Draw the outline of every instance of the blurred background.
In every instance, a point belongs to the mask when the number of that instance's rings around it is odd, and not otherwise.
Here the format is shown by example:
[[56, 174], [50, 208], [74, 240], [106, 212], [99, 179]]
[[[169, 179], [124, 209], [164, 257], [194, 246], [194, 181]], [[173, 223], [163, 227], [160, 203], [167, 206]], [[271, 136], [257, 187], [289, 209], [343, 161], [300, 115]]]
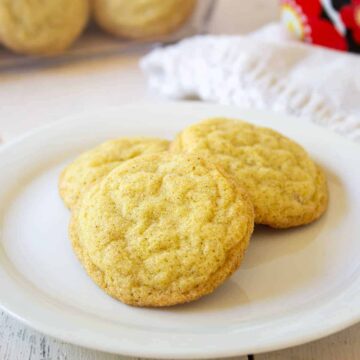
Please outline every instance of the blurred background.
[[[4, 140], [9, 140], [33, 128], [77, 112], [90, 111], [109, 106], [117, 106], [122, 103], [144, 100], [156, 100], [158, 96], [147, 89], [145, 79], [138, 66], [138, 60], [155, 45], [135, 42], [117, 38], [98, 28], [93, 23], [88, 28], [70, 48], [55, 56], [48, 57], [30, 56], [15, 53], [4, 46], [0, 51], [0, 137]], [[278, 0], [217, 0], [206, 30], [213, 34], [243, 34], [253, 31], [270, 22], [278, 20], [280, 16]], [[199, 0], [206, 8], [213, 0]]]
[[[360, 48], [360, 0], [163, 0], [110, 1], [106, 0], [57, 0], [44, 2], [19, 0], [14, 2], [0, 1], [0, 40], [0, 137], [5, 141], [35, 127], [77, 112], [90, 111], [134, 101], [156, 101], [169, 97], [158, 85], [157, 89], [148, 85], [158, 81], [151, 65], [145, 69], [145, 77], [139, 66], [140, 60], [155, 48], [170, 47], [181, 40], [197, 34], [222, 35], [238, 35], [243, 39], [256, 35], [253, 44], [259, 48], [250, 50], [251, 45], [236, 49], [239, 59], [255, 58], [268, 62], [262, 65], [275, 73], [268, 74], [282, 81], [287, 78], [286, 87], [295, 86], [298, 92], [311, 94], [311, 98], [300, 101], [314, 102], [313, 108], [324, 108], [323, 113], [334, 113], [333, 119], [357, 116], [359, 110], [355, 96], [359, 89], [354, 72], [358, 71], [358, 61], [343, 55], [347, 52], [357, 52]], [[315, 116], [314, 111], [291, 106], [285, 106], [283, 102], [291, 103], [290, 99], [272, 99], [274, 104], [265, 101], [267, 94], [260, 94], [263, 99], [255, 102], [250, 99], [228, 99], [224, 94], [213, 99], [199, 94], [200, 89], [195, 89], [195, 96], [205, 101], [234, 103], [240, 106], [266, 107], [299, 115]], [[165, 69], [165, 64], [159, 59], [155, 67]], [[324, 51], [325, 47], [343, 51]], [[163, 82], [163, 89], [173, 85]], [[282, 44], [281, 51], [273, 44]], [[229, 48], [235, 49], [237, 45], [229, 44]], [[330, 81], [335, 73], [337, 81]], [[265, 44], [264, 56], [260, 53]], [[320, 46], [308, 46], [309, 42]], [[323, 116], [317, 122], [324, 122]], [[164, 15], [156, 16], [165, 10]]]

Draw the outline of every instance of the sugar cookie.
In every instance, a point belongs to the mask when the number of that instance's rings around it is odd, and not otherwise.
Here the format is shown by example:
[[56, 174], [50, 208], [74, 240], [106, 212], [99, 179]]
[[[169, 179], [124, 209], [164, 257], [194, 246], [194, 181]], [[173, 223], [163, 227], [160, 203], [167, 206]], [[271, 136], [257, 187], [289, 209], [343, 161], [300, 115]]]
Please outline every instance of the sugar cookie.
[[116, 36], [136, 39], [141, 38], [146, 38], [168, 34], [180, 27], [190, 16], [195, 6], [195, 0], [100, 0], [93, 0], [93, 10], [95, 19], [102, 28]]
[[72, 215], [70, 234], [74, 250], [91, 278], [110, 295], [128, 304], [138, 306], [167, 306], [192, 301], [211, 292], [233, 273], [238, 267], [249, 242], [254, 220], [253, 207], [246, 194], [231, 177], [221, 171], [212, 163], [196, 155], [188, 154], [162, 153], [144, 155], [122, 163], [85, 193]]
[[69, 165], [65, 168], [60, 177], [59, 186], [60, 195], [69, 209], [73, 208], [82, 194], [93, 184], [102, 177], [106, 175], [114, 168], [124, 161], [146, 153], [154, 153], [168, 150], [169, 142], [166, 140], [153, 138], [135, 137], [133, 138], [121, 138], [108, 141], [82, 154]]
[[293, 141], [273, 130], [252, 125], [243, 121], [218, 118], [214, 118], [192, 125], [181, 132], [171, 146], [171, 150], [175, 152], [184, 151], [208, 156], [236, 178], [248, 192], [254, 205], [255, 211], [255, 222], [268, 225], [275, 228], [285, 228], [309, 223], [315, 220], [325, 211], [328, 201], [327, 183], [323, 172], [311, 159], [304, 149]]
[[50, 55], [61, 53], [75, 41], [86, 25], [89, 17], [89, 5], [88, 0], [47, 0], [43, 1], [35, 0], [0, 0], [0, 34], [1, 42], [7, 47], [18, 53], [34, 55]]

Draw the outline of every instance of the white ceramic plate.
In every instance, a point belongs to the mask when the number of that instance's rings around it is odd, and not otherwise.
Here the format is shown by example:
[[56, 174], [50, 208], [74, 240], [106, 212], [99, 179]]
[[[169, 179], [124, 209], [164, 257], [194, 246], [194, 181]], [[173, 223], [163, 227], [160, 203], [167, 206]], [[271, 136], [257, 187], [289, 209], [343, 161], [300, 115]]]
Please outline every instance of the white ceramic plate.
[[[229, 356], [273, 350], [306, 342], [335, 332], [360, 320], [360, 273], [359, 264], [360, 242], [360, 147], [328, 131], [301, 120], [266, 112], [192, 103], [131, 105], [96, 114], [80, 116], [53, 124], [2, 147], [0, 153], [0, 204], [1, 226], [0, 253], [0, 306], [20, 320], [42, 332], [72, 343], [121, 354], [148, 357], [192, 358]], [[145, 309], [126, 306], [103, 293], [87, 276], [72, 252], [67, 233], [69, 213], [58, 196], [57, 183], [60, 170], [82, 151], [110, 138], [127, 135], [161, 136], [171, 139], [181, 128], [209, 116], [224, 116], [240, 118], [276, 129], [301, 143], [326, 170], [330, 188], [330, 204], [327, 213], [316, 223], [299, 229], [276, 231], [261, 227], [256, 228], [248, 253], [239, 271], [213, 294], [191, 304], [164, 309]]]

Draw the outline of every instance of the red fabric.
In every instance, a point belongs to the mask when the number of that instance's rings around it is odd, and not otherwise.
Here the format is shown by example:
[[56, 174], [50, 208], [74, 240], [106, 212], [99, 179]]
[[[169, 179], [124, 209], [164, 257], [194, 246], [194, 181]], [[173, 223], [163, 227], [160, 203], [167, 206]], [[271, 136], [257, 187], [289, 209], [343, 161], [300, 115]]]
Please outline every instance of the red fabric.
[[282, 0], [283, 4], [291, 7], [295, 13], [299, 14], [300, 24], [303, 28], [304, 38], [305, 41], [339, 50], [356, 52], [360, 53], [360, 0], [344, 0], [343, 6], [339, 8], [339, 1], [337, 1], [337, 6], [335, 6], [335, 0], [330, 0], [330, 5], [332, 10], [338, 12], [340, 18], [346, 29], [345, 33], [341, 33], [332, 21], [330, 14], [327, 13], [326, 7], [323, 7], [321, 0]]
[[340, 11], [340, 15], [346, 27], [350, 29], [353, 33], [353, 37], [356, 42], [360, 44], [360, 24], [356, 23], [356, 18], [360, 19], [360, 0], [353, 0], [352, 4], [347, 5], [343, 7]]
[[321, 19], [320, 16], [322, 9], [321, 5], [320, 0], [297, 0], [296, 2], [302, 9], [307, 18], [308, 25], [310, 26], [312, 43], [340, 50], [347, 50], [347, 45], [345, 40], [338, 32], [332, 23]]
[[345, 38], [341, 36], [333, 25], [327, 21], [315, 18], [308, 21], [311, 28], [311, 34], [312, 42], [315, 44], [333, 48], [338, 50], [342, 50], [344, 51], [348, 49], [348, 47]]
[[352, 5], [345, 5], [340, 11], [340, 15], [344, 23], [347, 27], [353, 27], [355, 24], [355, 20], [354, 16], [353, 9]]
[[321, 5], [320, 0], [296, 0], [296, 3], [301, 7], [303, 11], [308, 17], [309, 18], [314, 17], [318, 17], [321, 11]]

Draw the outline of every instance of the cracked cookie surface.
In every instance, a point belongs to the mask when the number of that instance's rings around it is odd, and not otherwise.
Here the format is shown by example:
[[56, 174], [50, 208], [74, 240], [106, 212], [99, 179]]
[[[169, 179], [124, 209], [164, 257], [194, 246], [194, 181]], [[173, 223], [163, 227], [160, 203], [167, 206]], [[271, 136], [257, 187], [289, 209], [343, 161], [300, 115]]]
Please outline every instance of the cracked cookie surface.
[[50, 0], [46, 1], [32, 0], [0, 0], [0, 36], [2, 43], [14, 51], [19, 53], [35, 55], [50, 55], [59, 53], [66, 49], [80, 34], [86, 25], [89, 17], [89, 5], [88, 0]]
[[78, 200], [85, 191], [99, 179], [106, 175], [117, 166], [124, 161], [134, 158], [140, 155], [160, 152], [168, 150], [169, 145], [169, 141], [155, 138], [135, 137], [133, 138], [121, 138], [107, 141], [88, 151], [82, 154], [69, 165], [65, 168], [60, 177], [59, 184], [59, 188], [60, 194], [67, 207], [71, 209], [75, 206]]
[[315, 220], [325, 211], [328, 201], [327, 183], [324, 173], [312, 160], [302, 147], [286, 137], [271, 129], [255, 126], [244, 121], [220, 118], [216, 118], [203, 121], [190, 126], [181, 132], [170, 146], [171, 151], [196, 153], [209, 157], [237, 179], [248, 192], [254, 205], [255, 211], [255, 222], [268, 225], [276, 228], [285, 228], [309, 223]]
[[138, 38], [145, 38], [168, 34], [180, 27], [188, 18], [191, 14], [196, 4], [196, 0], [134, 0], [130, 1], [126, 0], [93, 0], [93, 8], [94, 16], [98, 24], [107, 31], [117, 36], [137, 39]]
[[110, 295], [128, 304], [139, 306], [167, 306], [191, 301], [211, 292], [237, 269], [248, 245], [254, 222], [253, 207], [246, 193], [233, 178], [219, 170], [214, 164], [196, 155], [184, 154], [159, 153], [141, 156], [123, 163], [96, 184], [86, 193], [73, 213], [70, 228], [70, 237], [76, 254], [92, 279]]

